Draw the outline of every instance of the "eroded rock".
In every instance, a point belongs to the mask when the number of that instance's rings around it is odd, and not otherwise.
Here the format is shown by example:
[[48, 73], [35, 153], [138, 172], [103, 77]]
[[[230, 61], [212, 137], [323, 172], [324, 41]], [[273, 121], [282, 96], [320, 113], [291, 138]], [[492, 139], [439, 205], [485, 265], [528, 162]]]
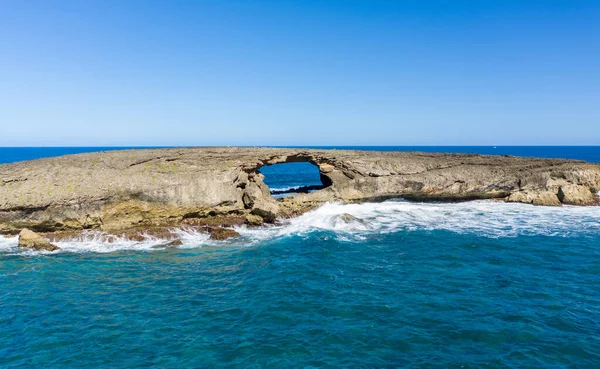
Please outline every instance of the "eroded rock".
[[177, 247], [183, 245], [183, 243], [180, 239], [176, 239], [169, 242], [166, 242], [166, 243], [154, 246], [151, 248], [162, 248]]
[[[245, 221], [248, 213], [262, 217], [265, 222], [275, 222], [278, 218], [298, 215], [328, 201], [349, 202], [374, 201], [403, 197], [418, 200], [451, 201], [488, 198], [542, 205], [595, 205], [598, 199], [591, 189], [600, 189], [600, 166], [579, 161], [457, 154], [329, 150], [240, 148], [169, 149], [128, 150], [81, 154], [0, 165], [0, 234], [16, 234], [23, 228], [46, 232], [78, 231], [90, 229], [114, 233], [133, 228], [216, 225], [233, 226], [220, 219], [215, 225], [202, 221], [214, 216]], [[311, 162], [319, 167], [324, 189], [277, 202], [271, 198], [262, 174], [258, 172], [263, 165], [301, 161]]]
[[40, 235], [28, 229], [23, 229], [19, 234], [18, 246], [21, 248], [25, 248], [37, 250], [51, 251], [55, 251], [61, 249], [57, 246], [52, 244], [46, 239]]
[[543, 192], [536, 193], [522, 192], [517, 192], [512, 194], [507, 198], [507, 202], [513, 202], [526, 203], [541, 206], [559, 206], [562, 204], [557, 194], [550, 192], [547, 191]]
[[211, 239], [216, 240], [225, 240], [227, 239], [239, 237], [240, 235], [238, 232], [232, 229], [218, 227], [220, 228], [211, 228], [209, 229], [210, 237]]
[[341, 224], [352, 225], [359, 225], [364, 228], [368, 229], [372, 229], [372, 225], [368, 222], [360, 218], [354, 216], [348, 213], [344, 213], [336, 217], [334, 221], [337, 225], [341, 223]]
[[255, 202], [252, 208], [251, 214], [259, 216], [267, 223], [271, 223], [275, 222], [280, 212], [280, 208], [272, 199], [266, 200], [261, 199], [261, 200]]
[[569, 185], [559, 187], [558, 196], [562, 203], [572, 205], [587, 205], [599, 202], [598, 195], [594, 188], [587, 188], [583, 186]]
[[259, 226], [263, 224], [264, 223], [264, 219], [261, 217], [257, 215], [253, 214], [248, 214], [246, 217], [246, 223], [252, 226]]

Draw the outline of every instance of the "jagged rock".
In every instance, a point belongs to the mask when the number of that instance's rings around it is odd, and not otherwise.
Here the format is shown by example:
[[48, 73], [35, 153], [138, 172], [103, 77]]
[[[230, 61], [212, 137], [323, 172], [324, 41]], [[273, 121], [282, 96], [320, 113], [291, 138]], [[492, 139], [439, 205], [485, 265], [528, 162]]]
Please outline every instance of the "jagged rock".
[[[226, 218], [238, 217], [244, 221], [247, 213], [260, 216], [267, 222], [274, 222], [277, 218], [297, 215], [327, 201], [351, 202], [360, 201], [376, 201], [401, 197], [423, 200], [451, 201], [490, 198], [545, 205], [573, 204], [578, 205], [595, 205], [599, 201], [591, 189], [600, 189], [600, 165], [580, 161], [458, 154], [330, 150], [244, 148], [176, 148], [169, 149], [126, 150], [81, 154], [0, 165], [0, 234], [16, 234], [23, 228], [49, 232], [90, 229], [104, 230], [113, 233], [136, 227], [176, 226], [221, 213]], [[262, 165], [304, 161], [318, 165], [322, 182], [327, 188], [278, 202], [272, 199], [259, 169]]]
[[261, 199], [255, 202], [252, 208], [251, 214], [259, 216], [267, 223], [273, 223], [277, 218], [280, 212], [279, 206], [272, 199], [266, 200]]
[[209, 229], [210, 237], [211, 239], [216, 240], [225, 240], [227, 239], [239, 237], [240, 235], [238, 232], [232, 229], [224, 228], [219, 228], [211, 228]]
[[533, 204], [533, 205], [546, 206], [559, 206], [562, 204], [561, 203], [557, 195], [557, 194], [549, 192], [545, 192], [538, 194], [534, 197]]
[[210, 226], [215, 227], [219, 226], [224, 227], [240, 226], [246, 222], [246, 216], [234, 214], [227, 214], [223, 215], [219, 215], [211, 216], [196, 218], [190, 218], [186, 219], [181, 223], [193, 226]]
[[55, 251], [60, 249], [58, 246], [51, 244], [48, 240], [36, 233], [28, 229], [23, 229], [19, 234], [18, 246], [21, 248], [27, 248], [37, 250], [51, 251]]
[[[250, 209], [252, 214], [262, 217], [265, 222], [270, 223], [275, 221], [279, 213], [279, 209], [277, 203], [270, 195], [268, 188], [264, 189], [264, 184], [250, 183], [244, 190], [242, 200], [245, 206]], [[254, 179], [258, 179], [262, 180], [262, 175], [257, 175], [252, 177]]]
[[144, 227], [142, 226], [128, 229], [122, 232], [116, 232], [111, 235], [117, 236], [116, 237], [132, 241], [136, 241], [141, 242], [146, 241], [150, 237], [161, 239], [170, 239], [175, 238], [171, 228], [167, 227]]
[[172, 247], [179, 246], [183, 245], [183, 243], [180, 239], [176, 239], [174, 240], [169, 242], [164, 245], [167, 247]]
[[88, 215], [85, 216], [84, 221], [81, 228], [86, 229], [97, 229], [101, 228], [102, 224], [102, 219], [99, 217], [92, 217]]
[[319, 168], [321, 173], [331, 173], [333, 170], [334, 172], [335, 167], [329, 164], [325, 163], [321, 164], [320, 163]]
[[336, 217], [334, 221], [335, 223], [354, 224], [358, 224], [364, 227], [365, 228], [371, 229], [372, 225], [368, 222], [360, 218], [359, 218], [347, 213], [345, 213]]
[[525, 192], [517, 192], [512, 194], [507, 198], [507, 202], [512, 202], [527, 203], [535, 205], [544, 206], [560, 206], [561, 202], [557, 194], [550, 192], [531, 193]]
[[151, 248], [158, 248], [171, 247], [175, 247], [183, 245], [183, 243], [180, 239], [176, 239], [169, 242], [159, 245], [154, 246]]
[[572, 185], [566, 185], [560, 187], [558, 193], [559, 198], [563, 204], [576, 205], [585, 205], [592, 204], [599, 201], [598, 195], [594, 188], [588, 188], [580, 186]]
[[259, 226], [263, 224], [264, 222], [263, 218], [257, 215], [253, 214], [248, 214], [246, 217], [246, 223], [252, 226]]

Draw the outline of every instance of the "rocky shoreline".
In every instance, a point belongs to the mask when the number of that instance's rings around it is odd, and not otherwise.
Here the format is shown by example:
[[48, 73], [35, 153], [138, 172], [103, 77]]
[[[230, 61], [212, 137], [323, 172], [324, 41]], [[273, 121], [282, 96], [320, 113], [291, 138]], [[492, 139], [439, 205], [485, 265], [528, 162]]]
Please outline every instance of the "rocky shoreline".
[[[480, 155], [366, 151], [247, 148], [177, 148], [113, 151], [73, 155], [0, 165], [0, 234], [15, 235], [26, 229], [43, 234], [51, 240], [69, 237], [86, 230], [98, 230], [110, 235], [134, 238], [145, 232], [166, 232], [173, 227], [190, 227], [210, 234], [216, 240], [235, 236], [232, 226], [244, 224], [256, 226], [299, 215], [328, 201], [351, 202], [380, 201], [392, 198], [403, 198], [420, 201], [460, 201], [476, 199], [489, 199], [551, 206], [597, 204], [600, 187], [600, 165], [581, 161]], [[288, 162], [310, 162], [319, 168], [323, 189], [277, 200], [272, 197], [260, 171], [261, 166]]]

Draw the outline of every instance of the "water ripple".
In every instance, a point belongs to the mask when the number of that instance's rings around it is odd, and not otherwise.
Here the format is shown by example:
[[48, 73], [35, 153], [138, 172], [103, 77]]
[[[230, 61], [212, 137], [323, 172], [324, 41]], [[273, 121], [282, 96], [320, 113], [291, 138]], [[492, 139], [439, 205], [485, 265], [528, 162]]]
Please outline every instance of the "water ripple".
[[[598, 367], [600, 362], [600, 274], [598, 208], [547, 209], [486, 202], [446, 205], [394, 202], [371, 205], [330, 205], [289, 223], [264, 230], [242, 229], [243, 239], [214, 245], [190, 235], [185, 248], [146, 252], [131, 248], [104, 252], [63, 252], [56, 254], [30, 254], [6, 250], [0, 257], [0, 367], [244, 367], [419, 367], [436, 368]], [[348, 212], [375, 226], [371, 229], [350, 226], [343, 228], [331, 219]]]

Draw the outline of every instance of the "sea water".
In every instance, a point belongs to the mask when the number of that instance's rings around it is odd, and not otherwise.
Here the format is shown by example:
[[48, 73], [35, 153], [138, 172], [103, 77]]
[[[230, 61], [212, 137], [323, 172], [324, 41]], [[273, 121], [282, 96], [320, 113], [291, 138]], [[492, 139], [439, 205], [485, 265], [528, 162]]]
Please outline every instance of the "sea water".
[[[237, 228], [241, 238], [214, 242], [204, 234], [174, 229], [184, 244], [177, 248], [163, 248], [160, 240], [103, 242], [101, 233], [89, 232], [76, 239], [58, 243], [62, 250], [50, 253], [18, 250], [16, 238], [0, 237], [0, 367], [88, 368], [97, 367], [221, 368], [298, 367], [313, 368], [366, 367], [483, 368], [600, 368], [600, 207], [543, 207], [487, 201], [442, 204], [392, 200], [380, 203], [347, 205], [332, 203], [278, 225], [259, 229]], [[363, 221], [342, 221], [342, 214], [351, 214]]]

